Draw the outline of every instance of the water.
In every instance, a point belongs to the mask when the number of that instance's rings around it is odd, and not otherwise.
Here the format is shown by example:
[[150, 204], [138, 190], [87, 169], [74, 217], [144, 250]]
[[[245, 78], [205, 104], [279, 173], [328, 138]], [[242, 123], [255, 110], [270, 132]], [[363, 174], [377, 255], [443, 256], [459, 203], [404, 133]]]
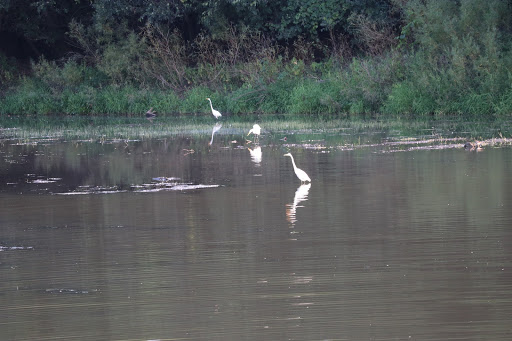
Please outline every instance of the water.
[[[485, 146], [480, 152], [463, 150], [461, 140], [454, 139], [436, 143], [420, 143], [377, 133], [356, 138], [362, 145], [327, 142], [332, 137], [291, 134], [283, 141], [286, 132], [262, 135], [258, 144], [245, 142], [241, 132], [221, 130], [212, 139], [211, 133], [142, 140], [77, 141], [5, 140], [0, 145], [0, 324], [2, 340], [359, 340], [509, 340], [512, 332], [512, 247], [512, 153], [510, 147]], [[291, 151], [298, 166], [308, 173], [313, 183], [301, 186], [285, 153]]]

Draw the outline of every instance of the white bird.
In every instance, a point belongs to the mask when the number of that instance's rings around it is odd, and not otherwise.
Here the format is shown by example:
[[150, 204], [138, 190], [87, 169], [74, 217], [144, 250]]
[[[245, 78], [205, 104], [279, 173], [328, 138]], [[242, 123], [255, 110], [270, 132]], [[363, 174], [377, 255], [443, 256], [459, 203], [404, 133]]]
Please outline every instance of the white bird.
[[213, 116], [217, 119], [222, 116], [220, 112], [214, 109], [213, 108], [212, 103], [210, 98], [205, 98], [210, 102], [210, 106], [212, 111]]
[[307, 182], [311, 182], [311, 180], [307, 174], [306, 173], [306, 172], [296, 167], [293, 156], [289, 153], [282, 155], [284, 156], [288, 156], [291, 158], [294, 169], [294, 171], [296, 175], [301, 181], [301, 183]]
[[260, 137], [259, 136], [261, 132], [261, 128], [258, 124], [254, 124], [252, 129], [251, 129], [247, 135], [250, 135], [252, 132], [256, 137]]

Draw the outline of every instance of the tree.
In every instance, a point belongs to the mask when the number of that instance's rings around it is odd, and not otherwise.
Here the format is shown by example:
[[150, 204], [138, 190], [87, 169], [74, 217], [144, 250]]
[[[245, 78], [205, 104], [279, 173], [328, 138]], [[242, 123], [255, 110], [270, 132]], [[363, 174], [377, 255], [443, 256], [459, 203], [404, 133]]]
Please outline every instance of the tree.
[[69, 24], [73, 18], [88, 18], [93, 11], [88, 0], [75, 0], [71, 1], [61, 0], [40, 1], [20, 0], [0, 0], [0, 36], [5, 43], [0, 45], [0, 50], [9, 55], [13, 55], [19, 58], [36, 58], [44, 53], [52, 58], [57, 58], [70, 49], [66, 45], [66, 34]]

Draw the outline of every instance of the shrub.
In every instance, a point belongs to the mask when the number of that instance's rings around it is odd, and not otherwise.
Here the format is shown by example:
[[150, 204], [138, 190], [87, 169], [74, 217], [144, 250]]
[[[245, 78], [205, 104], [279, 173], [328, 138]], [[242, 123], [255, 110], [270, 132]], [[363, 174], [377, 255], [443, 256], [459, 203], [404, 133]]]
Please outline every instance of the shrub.
[[392, 54], [381, 58], [374, 57], [373, 59], [353, 59], [346, 70], [342, 71], [337, 77], [342, 85], [342, 95], [346, 98], [349, 103], [351, 113], [358, 114], [377, 112], [381, 107], [391, 91], [393, 84], [400, 80], [402, 74], [401, 67], [401, 58], [396, 54]]
[[393, 85], [391, 92], [385, 101], [382, 107], [383, 113], [395, 115], [410, 114], [417, 114], [421, 115], [430, 114], [436, 111], [436, 104], [432, 97], [426, 92], [422, 92], [421, 89], [409, 81], [405, 81]]
[[49, 89], [41, 84], [33, 80], [24, 78], [18, 87], [7, 92], [2, 101], [1, 109], [3, 114], [8, 114], [25, 115], [58, 113], [60, 110], [60, 103], [57, 98], [54, 97]]
[[311, 80], [307, 80], [302, 82], [292, 89], [290, 96], [290, 104], [288, 111], [293, 114], [327, 114], [339, 113], [342, 107], [339, 101], [340, 88], [336, 86], [334, 82], [320, 82]]
[[80, 91], [66, 90], [61, 94], [62, 107], [63, 113], [70, 114], [89, 114], [92, 106], [91, 103], [93, 99], [89, 98], [87, 89], [81, 89]]
[[512, 87], [509, 87], [507, 91], [502, 95], [499, 101], [494, 108], [497, 115], [502, 117], [507, 116], [511, 116], [512, 114]]
[[136, 83], [144, 83], [145, 79], [143, 70], [144, 56], [148, 48], [143, 42], [135, 33], [132, 32], [127, 34], [126, 38], [116, 42], [112, 42], [106, 46], [102, 54], [102, 58], [98, 65], [98, 69], [109, 77], [113, 85], [126, 85]]
[[229, 100], [227, 104], [227, 110], [234, 114], [247, 113], [259, 111], [259, 107], [264, 97], [264, 93], [262, 89], [255, 89], [247, 85], [235, 90], [230, 94]]
[[84, 83], [84, 72], [85, 66], [77, 63], [73, 60], [66, 61], [61, 67], [54, 61], [49, 61], [44, 58], [40, 58], [39, 62], [31, 64], [35, 76], [53, 91], [58, 92], [70, 87], [76, 87]]

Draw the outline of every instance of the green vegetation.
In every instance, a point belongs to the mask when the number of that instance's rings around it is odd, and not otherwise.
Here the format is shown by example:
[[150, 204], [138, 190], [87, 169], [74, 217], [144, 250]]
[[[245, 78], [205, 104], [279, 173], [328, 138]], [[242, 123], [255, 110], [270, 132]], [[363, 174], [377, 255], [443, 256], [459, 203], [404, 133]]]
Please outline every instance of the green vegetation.
[[[161, 115], [194, 115], [210, 113], [206, 97], [212, 98], [214, 107], [226, 115], [273, 113], [289, 113], [297, 116], [327, 114], [342, 117], [424, 117], [454, 115], [474, 118], [508, 118], [512, 112], [512, 5], [500, 0], [435, 1], [409, 0], [367, 1], [225, 1], [209, 2], [103, 0], [69, 2], [0, 2], [0, 34], [19, 33], [39, 51], [29, 65], [7, 56], [7, 51], [0, 50], [0, 115], [141, 115], [152, 106]], [[34, 14], [31, 21], [11, 22], [15, 16], [25, 12]], [[57, 27], [47, 27], [50, 18], [64, 24]], [[62, 48], [62, 54], [55, 55], [55, 48]]]

